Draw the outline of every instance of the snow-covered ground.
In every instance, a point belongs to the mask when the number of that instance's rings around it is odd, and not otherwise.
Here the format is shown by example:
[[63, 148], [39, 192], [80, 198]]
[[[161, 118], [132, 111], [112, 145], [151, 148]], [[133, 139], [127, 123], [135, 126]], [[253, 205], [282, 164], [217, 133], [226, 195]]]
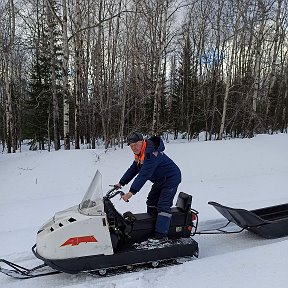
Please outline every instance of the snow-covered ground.
[[[32, 267], [42, 262], [32, 255], [31, 248], [35, 242], [37, 229], [56, 212], [79, 203], [85, 192], [97, 169], [101, 172], [103, 181], [103, 190], [107, 191], [110, 184], [116, 183], [134, 159], [129, 147], [122, 149], [112, 149], [105, 153], [102, 149], [90, 150], [86, 149], [54, 152], [33, 152], [29, 151], [13, 154], [0, 154], [0, 257], [24, 266]], [[288, 134], [260, 135], [252, 139], [243, 139], [209, 142], [198, 142], [172, 141], [166, 144], [166, 152], [181, 167], [183, 178], [179, 190], [193, 195], [193, 208], [199, 211], [200, 228], [206, 225], [216, 225], [224, 219], [213, 207], [207, 204], [208, 201], [215, 201], [231, 207], [245, 208], [249, 210], [288, 202]], [[196, 235], [195, 240], [199, 243], [200, 253], [199, 258], [180, 265], [154, 269], [102, 278], [84, 275], [74, 275], [62, 274], [26, 280], [16, 280], [0, 274], [0, 287], [6, 288], [15, 287], [31, 288], [46, 287], [71, 287], [75, 288], [92, 287], [118, 288], [179, 287], [270, 287], [287, 287], [288, 247], [288, 237], [271, 240], [263, 239], [249, 232], [243, 232], [239, 234], [221, 235]], [[130, 211], [141, 212], [146, 210], [145, 200], [151, 184], [147, 183], [139, 193], [127, 203], [114, 198], [113, 202], [120, 212]], [[123, 191], [129, 191], [127, 186]]]

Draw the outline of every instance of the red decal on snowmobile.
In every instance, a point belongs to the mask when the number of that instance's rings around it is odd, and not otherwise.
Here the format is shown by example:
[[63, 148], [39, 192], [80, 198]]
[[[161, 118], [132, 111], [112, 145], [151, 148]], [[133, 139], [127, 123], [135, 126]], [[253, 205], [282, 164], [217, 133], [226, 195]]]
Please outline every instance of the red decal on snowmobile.
[[61, 247], [70, 245], [72, 246], [76, 246], [80, 244], [80, 243], [97, 242], [98, 242], [96, 238], [93, 236], [83, 236], [79, 237], [76, 237], [70, 238], [59, 247]]

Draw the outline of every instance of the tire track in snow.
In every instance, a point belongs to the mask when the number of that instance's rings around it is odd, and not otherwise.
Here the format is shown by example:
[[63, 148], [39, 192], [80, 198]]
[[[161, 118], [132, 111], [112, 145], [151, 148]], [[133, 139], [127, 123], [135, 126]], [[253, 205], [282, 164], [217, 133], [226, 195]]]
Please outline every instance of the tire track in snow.
[[[198, 242], [199, 248], [199, 259], [209, 257], [216, 256], [222, 254], [231, 253], [242, 250], [252, 248], [258, 246], [269, 245], [269, 244], [288, 240], [288, 237], [279, 238], [275, 239], [269, 239], [263, 238], [258, 235], [244, 229], [241, 233], [226, 234], [228, 233], [220, 234], [202, 234], [198, 235], [196, 234], [193, 238]], [[216, 229], [223, 226], [227, 223], [227, 219], [217, 219], [213, 220], [209, 220], [204, 222], [199, 222], [198, 229], [199, 232], [209, 229], [210, 230]], [[233, 223], [232, 223], [223, 230], [232, 231], [239, 231], [242, 229]]]

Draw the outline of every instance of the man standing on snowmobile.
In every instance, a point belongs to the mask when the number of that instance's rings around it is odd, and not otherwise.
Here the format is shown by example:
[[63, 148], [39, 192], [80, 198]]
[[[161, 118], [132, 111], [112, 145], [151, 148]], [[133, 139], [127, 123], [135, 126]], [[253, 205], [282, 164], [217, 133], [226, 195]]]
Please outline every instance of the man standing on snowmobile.
[[148, 139], [144, 139], [142, 134], [135, 132], [128, 137], [128, 142], [134, 154], [135, 158], [132, 165], [128, 169], [117, 184], [115, 186], [119, 188], [127, 184], [137, 175], [132, 184], [129, 191], [121, 197], [126, 202], [141, 189], [147, 180], [150, 180], [153, 184], [146, 201], [148, 214], [157, 215], [154, 237], [158, 239], [167, 238], [171, 219], [171, 207], [173, 204], [173, 199], [177, 191], [178, 186], [181, 181], [181, 172], [177, 165], [163, 152], [165, 148], [164, 144], [161, 138], [157, 136], [154, 136]]

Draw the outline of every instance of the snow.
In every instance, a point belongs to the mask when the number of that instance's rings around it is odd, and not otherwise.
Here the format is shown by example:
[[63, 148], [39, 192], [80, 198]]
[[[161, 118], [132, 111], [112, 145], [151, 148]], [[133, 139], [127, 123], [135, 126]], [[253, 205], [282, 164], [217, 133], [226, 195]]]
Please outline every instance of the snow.
[[[107, 191], [110, 184], [116, 183], [134, 159], [129, 147], [123, 149], [112, 149], [106, 152], [100, 149], [92, 150], [87, 149], [51, 152], [43, 151], [24, 151], [14, 154], [0, 154], [0, 257], [27, 267], [32, 267], [41, 263], [30, 251], [35, 242], [37, 229], [56, 212], [80, 203], [97, 169], [101, 172], [103, 180], [103, 190]], [[211, 206], [206, 202], [215, 201], [227, 206], [242, 208], [249, 210], [288, 202], [287, 186], [288, 172], [288, 134], [278, 134], [276, 135], [259, 135], [251, 139], [238, 139], [208, 142], [198, 141], [186, 142], [186, 140], [170, 141], [166, 145], [166, 152], [181, 167], [183, 178], [179, 190], [193, 195], [193, 208], [199, 211], [200, 229], [206, 225], [216, 226], [224, 222], [224, 218]], [[20, 286], [24, 288], [53, 287], [69, 287], [74, 288], [93, 287], [112, 288], [184, 287], [188, 285], [196, 287], [272, 287], [286, 287], [288, 278], [286, 270], [288, 263], [288, 237], [270, 240], [264, 239], [249, 232], [245, 231], [239, 234], [221, 235], [198, 235], [193, 238], [198, 242], [200, 250], [199, 258], [183, 264], [108, 277], [98, 278], [88, 275], [74, 275], [62, 274], [26, 280], [16, 280], [4, 275], [0, 274], [0, 287], [10, 288]], [[114, 204], [120, 212], [131, 211], [135, 213], [145, 211], [145, 200], [151, 184], [147, 182], [142, 190], [127, 203], [114, 198]], [[128, 191], [129, 186], [123, 190]]]

